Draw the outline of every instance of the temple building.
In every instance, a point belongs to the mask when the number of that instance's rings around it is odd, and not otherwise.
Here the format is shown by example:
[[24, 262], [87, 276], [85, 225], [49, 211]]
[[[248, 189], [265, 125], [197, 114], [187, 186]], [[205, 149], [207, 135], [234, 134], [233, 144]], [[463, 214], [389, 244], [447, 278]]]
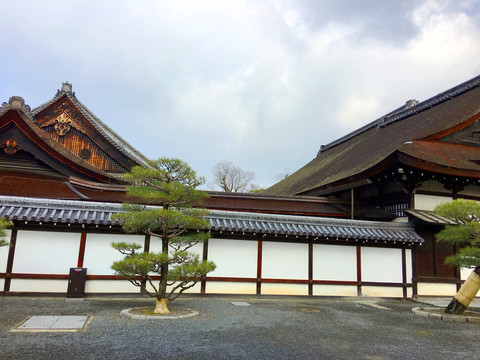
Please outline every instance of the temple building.
[[480, 200], [480, 76], [470, 80], [420, 103], [415, 100], [408, 101], [404, 106], [389, 113], [351, 133], [320, 148], [315, 158], [288, 178], [267, 189], [266, 194], [322, 196], [350, 202], [350, 215], [354, 219], [356, 210], [367, 204], [389, 212], [396, 217], [395, 221], [408, 221], [415, 224], [417, 233], [426, 240], [424, 245], [414, 249], [413, 283], [420, 294], [449, 294], [462, 282], [460, 272], [444, 263], [444, 259], [454, 251], [451, 245], [434, 242], [434, 235], [449, 220], [440, 218], [431, 212], [437, 204], [459, 198]]
[[[321, 148], [315, 160], [262, 194], [237, 194], [213, 192], [201, 206], [209, 209], [211, 240], [193, 248], [201, 258], [215, 261], [218, 267], [190, 291], [197, 293], [326, 295], [411, 297], [417, 295], [453, 295], [462, 280], [462, 273], [442, 264], [444, 257], [454, 251], [450, 246], [433, 242], [433, 234], [449, 220], [432, 215], [431, 211], [436, 204], [456, 197], [477, 198], [480, 175], [480, 130], [476, 128], [480, 110], [479, 77], [421, 103], [413, 101], [352, 133]], [[66, 295], [72, 269], [84, 269], [85, 294], [138, 293], [139, 289], [114, 274], [109, 265], [121, 257], [110, 245], [112, 241], [138, 242], [145, 251], [159, 251], [161, 242], [144, 234], [126, 234], [112, 215], [122, 211], [121, 203], [126, 200], [126, 184], [121, 175], [137, 165], [146, 166], [148, 159], [124, 140], [78, 100], [69, 83], [64, 83], [50, 101], [31, 109], [21, 97], [12, 97], [0, 107], [0, 216], [11, 220], [14, 225], [8, 232], [9, 247], [0, 248], [0, 290], [2, 295], [23, 294]]]

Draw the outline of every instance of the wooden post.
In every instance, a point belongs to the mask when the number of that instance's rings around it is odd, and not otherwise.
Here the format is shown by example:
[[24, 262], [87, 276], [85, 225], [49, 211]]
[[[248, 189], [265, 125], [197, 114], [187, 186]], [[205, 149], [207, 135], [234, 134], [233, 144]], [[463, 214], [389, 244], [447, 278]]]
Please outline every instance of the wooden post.
[[8, 257], [7, 261], [6, 274], [4, 284], [4, 292], [5, 294], [10, 291], [11, 277], [11, 275], [13, 267], [14, 258], [16, 243], [18, 230], [16, 229], [12, 229], [11, 234], [10, 240]]

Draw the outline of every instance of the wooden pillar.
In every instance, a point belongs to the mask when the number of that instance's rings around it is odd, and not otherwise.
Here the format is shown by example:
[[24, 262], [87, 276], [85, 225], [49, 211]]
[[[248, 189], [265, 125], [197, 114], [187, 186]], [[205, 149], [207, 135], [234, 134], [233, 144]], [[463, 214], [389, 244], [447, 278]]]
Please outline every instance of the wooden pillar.
[[10, 239], [9, 250], [7, 262], [6, 273], [4, 284], [4, 292], [5, 294], [10, 291], [11, 279], [11, 275], [13, 267], [14, 259], [16, 244], [18, 230], [16, 229], [12, 229]]
[[263, 242], [262, 240], [258, 240], [257, 260], [257, 279], [256, 290], [256, 294], [259, 295], [261, 294], [261, 287], [262, 267], [262, 258], [263, 246]]
[[414, 245], [411, 250], [412, 256], [412, 280], [413, 286], [412, 291], [412, 295], [414, 298], [418, 296], [418, 292], [417, 273], [417, 253], [416, 255], [417, 247], [419, 245]]
[[308, 288], [308, 295], [313, 295], [313, 244], [311, 241], [308, 245], [308, 281], [309, 279]]
[[[208, 259], [208, 249], [209, 241], [208, 239], [204, 241], [203, 246], [203, 252], [202, 259], [205, 261], [209, 260]], [[205, 294], [206, 292], [206, 275], [204, 275], [201, 280], [200, 287], [200, 292], [201, 294]]]
[[361, 269], [361, 246], [357, 246], [356, 248], [356, 252], [357, 272], [357, 296], [361, 296], [362, 294], [362, 288], [361, 284], [362, 280]]
[[355, 205], [354, 198], [354, 188], [351, 188], [351, 218], [353, 221], [354, 217], [354, 209]]
[[82, 268], [84, 263], [84, 259], [86, 244], [87, 233], [85, 231], [81, 233], [80, 245], [79, 250], [78, 258], [77, 262], [77, 266], [78, 268]]
[[[144, 242], [144, 253], [149, 253], [150, 248], [151, 236], [152, 235], [146, 234], [145, 233]], [[140, 293], [144, 294], [146, 293], [146, 289], [147, 283], [146, 279], [143, 279], [141, 280]]]
[[402, 285], [403, 291], [403, 297], [406, 298], [408, 297], [407, 288], [407, 282], [406, 255], [406, 250], [403, 246], [402, 249], [402, 279], [403, 287]]

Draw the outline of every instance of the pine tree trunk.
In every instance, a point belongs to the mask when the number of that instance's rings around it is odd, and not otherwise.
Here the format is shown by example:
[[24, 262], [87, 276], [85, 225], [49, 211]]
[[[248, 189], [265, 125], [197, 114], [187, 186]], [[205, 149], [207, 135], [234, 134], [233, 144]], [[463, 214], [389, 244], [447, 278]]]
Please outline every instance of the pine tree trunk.
[[162, 299], [156, 299], [156, 306], [154, 310], [154, 314], [169, 314], [170, 312], [167, 307], [167, 302], [169, 301], [165, 298], [160, 298]]
[[457, 293], [454, 298], [446, 308], [445, 313], [452, 314], [461, 315], [469, 305], [480, 289], [480, 266], [477, 266], [463, 284], [460, 289]]

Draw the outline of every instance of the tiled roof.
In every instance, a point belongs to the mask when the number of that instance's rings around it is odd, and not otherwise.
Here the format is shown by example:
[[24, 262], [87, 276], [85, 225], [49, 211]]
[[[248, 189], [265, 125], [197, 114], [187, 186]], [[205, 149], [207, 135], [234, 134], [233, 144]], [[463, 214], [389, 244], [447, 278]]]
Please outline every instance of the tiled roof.
[[65, 91], [63, 88], [57, 91], [57, 93], [53, 99], [33, 109], [31, 113], [35, 116], [52, 104], [65, 94], [78, 109], [104, 137], [125, 155], [140, 165], [145, 166], [148, 160], [147, 158], [133, 147], [125, 140], [103, 122], [90, 110], [82, 103], [77, 99], [75, 93], [71, 91]]
[[480, 75], [472, 79], [422, 102], [415, 101], [413, 106], [408, 106], [409, 102], [404, 106], [391, 112], [352, 132], [320, 148], [319, 153], [342, 143], [370, 129], [378, 126], [380, 127], [384, 127], [408, 117], [426, 110], [461, 94], [472, 89], [472, 88], [480, 86]]
[[444, 225], [458, 225], [460, 222], [454, 219], [452, 219], [438, 215], [437, 215], [432, 211], [424, 210], [410, 209], [406, 209], [405, 212], [414, 217], [423, 221], [427, 223], [433, 224]]
[[[341, 220], [329, 218], [263, 214], [212, 210], [206, 217], [210, 224], [210, 231], [234, 233], [247, 233], [252, 235], [308, 237], [338, 240], [382, 241], [392, 243], [396, 242], [419, 243], [423, 242], [422, 238], [417, 235], [411, 225], [407, 223], [397, 223]], [[94, 225], [122, 225], [118, 220], [112, 220], [112, 215], [123, 211], [121, 204], [45, 199], [40, 199], [0, 196], [0, 217], [15, 221]]]
[[277, 236], [305, 236], [317, 238], [324, 238], [332, 240], [366, 240], [396, 242], [405, 242], [420, 243], [424, 240], [416, 234], [412, 226], [407, 223], [377, 222], [338, 219], [332, 218], [260, 214], [217, 211], [211, 211], [208, 217], [211, 225], [211, 230], [229, 232], [242, 232], [256, 234], [267, 234]]
[[288, 195], [313, 195], [321, 189], [323, 195], [328, 195], [328, 191], [334, 192], [338, 187], [351, 184], [366, 179], [370, 176], [369, 171], [378, 173], [382, 168], [394, 163], [398, 162], [397, 155], [399, 150], [405, 143], [426, 138], [435, 134], [439, 134], [448, 129], [454, 129], [460, 125], [465, 124], [480, 112], [480, 75], [464, 83], [411, 107], [387, 115], [323, 147], [314, 159], [294, 173], [283, 180], [264, 191], [265, 194]]

